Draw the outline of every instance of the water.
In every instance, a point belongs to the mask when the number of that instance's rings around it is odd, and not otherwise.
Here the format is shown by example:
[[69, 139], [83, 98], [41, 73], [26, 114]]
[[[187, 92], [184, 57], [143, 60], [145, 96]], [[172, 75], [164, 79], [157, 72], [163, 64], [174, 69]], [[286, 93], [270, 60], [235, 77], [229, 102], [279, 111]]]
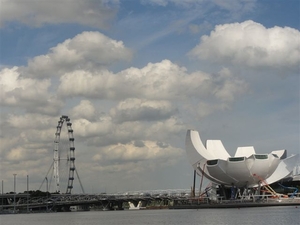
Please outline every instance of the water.
[[300, 225], [300, 207], [290, 206], [292, 207], [269, 207], [249, 208], [213, 209], [185, 210], [136, 210], [114, 211], [100, 211], [78, 212], [44, 213], [7, 215], [0, 215], [0, 225], [48, 225], [52, 224], [61, 225], [141, 225], [223, 225], [261, 225]]

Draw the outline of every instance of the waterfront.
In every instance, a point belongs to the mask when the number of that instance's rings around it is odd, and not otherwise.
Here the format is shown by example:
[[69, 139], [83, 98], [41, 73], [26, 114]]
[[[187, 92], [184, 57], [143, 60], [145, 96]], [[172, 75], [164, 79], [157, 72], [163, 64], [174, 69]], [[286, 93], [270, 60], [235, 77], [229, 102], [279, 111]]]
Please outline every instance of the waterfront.
[[262, 224], [283, 225], [298, 225], [300, 218], [300, 207], [290, 206], [284, 207], [241, 208], [221, 209], [177, 210], [136, 210], [114, 211], [99, 211], [77, 212], [45, 213], [0, 215], [0, 225], [48, 225], [53, 224], [76, 225], [132, 225], [155, 225], [159, 224], [170, 225], [192, 225], [196, 224], [207, 225], [258, 225]]

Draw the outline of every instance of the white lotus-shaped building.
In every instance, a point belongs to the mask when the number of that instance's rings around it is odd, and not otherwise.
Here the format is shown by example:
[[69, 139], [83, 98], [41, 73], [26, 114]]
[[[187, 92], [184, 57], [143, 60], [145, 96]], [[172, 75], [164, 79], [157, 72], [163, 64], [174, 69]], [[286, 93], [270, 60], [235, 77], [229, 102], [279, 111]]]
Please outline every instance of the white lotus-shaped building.
[[199, 175], [203, 175], [210, 180], [218, 184], [229, 186], [234, 185], [238, 187], [255, 187], [259, 185], [259, 183], [270, 184], [282, 179], [291, 174], [296, 163], [298, 155], [294, 155], [290, 157], [287, 157], [287, 150], [281, 150], [273, 151], [268, 154], [256, 154], [253, 146], [243, 147], [239, 147], [233, 157], [227, 152], [220, 140], [207, 140], [205, 147], [201, 140], [198, 132], [194, 130], [188, 130], [186, 137], [186, 150], [188, 158], [193, 167]]

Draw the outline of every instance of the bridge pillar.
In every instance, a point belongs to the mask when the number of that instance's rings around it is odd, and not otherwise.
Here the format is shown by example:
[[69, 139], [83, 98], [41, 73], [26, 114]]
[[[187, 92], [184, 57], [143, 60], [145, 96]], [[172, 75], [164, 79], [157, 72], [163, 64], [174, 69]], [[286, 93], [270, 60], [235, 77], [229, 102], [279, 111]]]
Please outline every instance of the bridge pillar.
[[145, 208], [147, 206], [148, 202], [149, 201], [142, 200], [140, 206], [140, 207]]
[[113, 204], [110, 202], [103, 202], [102, 206], [102, 210], [104, 211], [108, 211], [113, 209]]
[[55, 208], [57, 212], [70, 212], [71, 210], [70, 211], [70, 206], [56, 206]]
[[129, 202], [129, 204], [135, 206], [133, 207], [138, 207], [139, 203], [139, 201], [135, 201], [133, 200]]
[[123, 206], [123, 202], [122, 201], [118, 201], [116, 204], [116, 208], [114, 209], [119, 210], [124, 210]]

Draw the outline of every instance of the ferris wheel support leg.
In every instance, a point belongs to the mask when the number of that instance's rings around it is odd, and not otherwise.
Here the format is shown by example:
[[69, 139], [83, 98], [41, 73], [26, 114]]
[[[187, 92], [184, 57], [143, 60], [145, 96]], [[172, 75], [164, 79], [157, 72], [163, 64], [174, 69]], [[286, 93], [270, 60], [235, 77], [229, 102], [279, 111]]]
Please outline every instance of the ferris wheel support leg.
[[76, 168], [75, 171], [80, 184], [82, 192], [85, 193], [82, 183], [78, 174], [78, 172]]

